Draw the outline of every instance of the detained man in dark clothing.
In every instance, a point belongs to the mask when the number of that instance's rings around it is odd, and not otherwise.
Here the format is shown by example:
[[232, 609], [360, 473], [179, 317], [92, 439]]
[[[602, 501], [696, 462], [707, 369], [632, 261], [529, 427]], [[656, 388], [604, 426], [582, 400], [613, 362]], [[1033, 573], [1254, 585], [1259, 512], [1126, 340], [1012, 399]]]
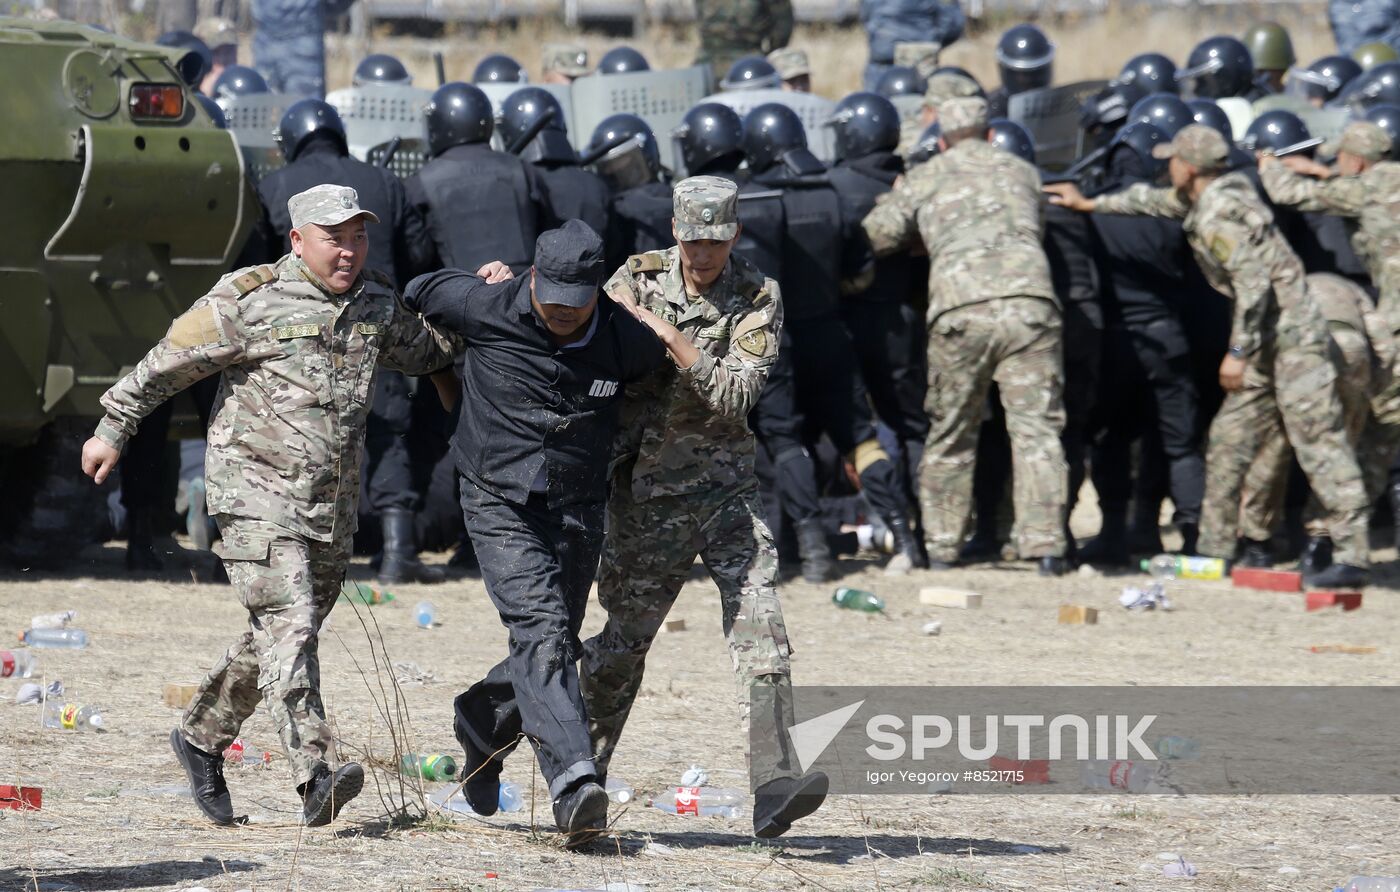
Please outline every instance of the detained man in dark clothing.
[[[666, 350], [651, 330], [598, 292], [606, 273], [601, 239], [577, 219], [538, 238], [534, 265], [527, 277], [495, 283], [457, 269], [416, 278], [405, 292], [405, 303], [442, 330], [460, 337], [465, 347], [462, 407], [452, 447], [462, 479], [461, 507], [489, 594], [510, 634], [509, 655], [456, 700], [454, 730], [466, 754], [464, 794], [478, 815], [496, 812], [501, 765], [522, 732], [531, 739], [554, 802], [555, 819], [569, 846], [583, 843], [605, 827], [607, 796], [599, 785], [576, 666], [582, 650], [578, 635], [601, 554], [609, 461], [625, 387], [666, 362]], [[504, 265], [491, 264], [480, 272], [504, 276]]]

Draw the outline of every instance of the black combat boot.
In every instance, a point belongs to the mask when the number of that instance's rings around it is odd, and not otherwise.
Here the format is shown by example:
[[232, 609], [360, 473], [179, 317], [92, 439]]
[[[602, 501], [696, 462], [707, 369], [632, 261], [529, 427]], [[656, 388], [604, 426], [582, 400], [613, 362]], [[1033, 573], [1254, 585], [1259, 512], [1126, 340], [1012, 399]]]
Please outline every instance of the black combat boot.
[[1310, 537], [1303, 551], [1299, 564], [1299, 570], [1307, 577], [1311, 577], [1327, 569], [1333, 563], [1333, 543], [1329, 537]]
[[1134, 499], [1133, 516], [1127, 534], [1126, 543], [1129, 554], [1141, 554], [1154, 555], [1163, 552], [1159, 526], [1161, 499]]
[[307, 826], [324, 826], [330, 824], [346, 804], [362, 791], [365, 773], [359, 764], [352, 762], [344, 765], [333, 773], [326, 766], [321, 766], [310, 781], [298, 787], [298, 793], [302, 796], [304, 821]]
[[834, 568], [831, 554], [820, 519], [815, 518], [793, 523], [801, 560], [801, 574], [804, 581], [811, 583], [822, 583], [828, 581], [832, 576]]
[[1345, 591], [1356, 591], [1366, 586], [1369, 581], [1369, 570], [1341, 563], [1333, 563], [1325, 569], [1311, 576], [1305, 575], [1304, 580], [1305, 587], [1310, 590]]
[[1199, 535], [1199, 527], [1198, 523], [1185, 522], [1177, 525], [1182, 538], [1182, 545], [1180, 551], [1181, 555], [1192, 556], [1197, 555], [1197, 547]]
[[605, 789], [592, 779], [585, 779], [564, 792], [553, 804], [553, 811], [558, 829], [565, 835], [565, 848], [575, 848], [584, 844], [606, 831], [607, 810], [609, 802]]
[[1126, 505], [1122, 504], [1101, 505], [1102, 515], [1101, 529], [1098, 534], [1086, 542], [1078, 551], [1078, 561], [1082, 564], [1117, 566], [1127, 565], [1129, 561], [1127, 541]]
[[223, 756], [211, 755], [188, 743], [177, 728], [171, 732], [170, 741], [173, 750], [184, 770], [189, 781], [193, 798], [200, 810], [214, 823], [220, 825], [231, 825], [235, 823], [230, 794], [223, 773]]
[[908, 521], [903, 518], [896, 518], [886, 521], [894, 539], [895, 555], [886, 566], [885, 573], [891, 575], [901, 575], [913, 569], [922, 569], [928, 566], [927, 559]]
[[378, 581], [385, 586], [412, 582], [432, 584], [443, 582], [446, 578], [443, 570], [423, 564], [419, 558], [415, 540], [414, 513], [406, 509], [391, 508], [382, 510], [381, 517], [383, 536], [383, 554], [378, 574]]
[[763, 784], [756, 789], [753, 812], [754, 832], [756, 837], [765, 839], [777, 837], [789, 830], [793, 822], [811, 814], [819, 808], [824, 800], [829, 787], [829, 778], [821, 772], [812, 772], [800, 778], [778, 778]]
[[149, 509], [139, 509], [127, 513], [127, 546], [125, 561], [127, 570], [137, 572], [159, 572], [165, 567], [154, 549], [151, 517]]
[[1274, 558], [1270, 542], [1242, 538], [1240, 542], [1239, 555], [1234, 565], [1249, 568], [1271, 568], [1274, 564]]
[[454, 703], [454, 734], [464, 752], [463, 768], [459, 779], [463, 781], [463, 793], [474, 813], [483, 816], [495, 815], [499, 807], [499, 779], [502, 763], [491, 758], [477, 748], [467, 730], [464, 709], [466, 693], [458, 695]]

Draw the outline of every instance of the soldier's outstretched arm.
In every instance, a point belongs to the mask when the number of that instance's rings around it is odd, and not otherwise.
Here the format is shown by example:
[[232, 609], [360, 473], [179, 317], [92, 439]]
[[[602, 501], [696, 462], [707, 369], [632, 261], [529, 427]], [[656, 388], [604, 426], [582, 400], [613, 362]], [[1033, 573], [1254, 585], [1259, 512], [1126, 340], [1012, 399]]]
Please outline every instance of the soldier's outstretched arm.
[[479, 288], [487, 287], [488, 283], [479, 276], [461, 270], [447, 269], [417, 277], [408, 284], [403, 293], [403, 303], [408, 312], [419, 315], [429, 325], [440, 333], [469, 337], [475, 327], [471, 311], [471, 295]]
[[379, 355], [379, 363], [410, 375], [426, 375], [451, 365], [460, 345], [454, 337], [437, 329], [421, 315], [411, 311], [396, 297], [394, 315], [390, 323], [386, 347]]
[[[246, 339], [239, 319], [237, 293], [232, 286], [220, 286], [194, 303], [189, 310], [174, 321], [164, 338], [125, 376], [110, 388], [99, 400], [106, 411], [92, 438], [118, 455], [144, 418], [163, 402], [198, 381], [241, 361], [245, 354]], [[89, 444], [112, 460], [89, 469], [85, 448], [84, 471], [100, 483], [115, 460], [108, 451], [100, 450], [90, 439]]]
[[909, 248], [918, 237], [917, 212], [921, 198], [905, 176], [901, 183], [869, 212], [861, 224], [872, 252], [877, 257], [883, 257]]
[[1154, 187], [1144, 183], [1138, 183], [1114, 194], [1098, 196], [1092, 200], [1094, 212], [1112, 214], [1154, 216], [1176, 219], [1184, 219], [1189, 211], [1189, 206], [1177, 190], [1171, 187]]
[[1315, 179], [1294, 171], [1281, 161], [1260, 165], [1260, 180], [1271, 200], [1278, 204], [1294, 207], [1305, 212], [1321, 212], [1350, 217], [1360, 216], [1368, 200], [1367, 186], [1362, 177], [1340, 177], [1324, 180]]

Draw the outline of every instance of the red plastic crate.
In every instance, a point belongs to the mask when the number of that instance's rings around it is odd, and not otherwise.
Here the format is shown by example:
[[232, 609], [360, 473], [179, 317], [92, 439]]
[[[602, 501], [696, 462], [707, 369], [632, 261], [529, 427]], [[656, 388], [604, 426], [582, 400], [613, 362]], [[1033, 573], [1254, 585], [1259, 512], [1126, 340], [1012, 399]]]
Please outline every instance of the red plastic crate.
[[1362, 603], [1362, 592], [1336, 592], [1314, 591], [1306, 593], [1305, 606], [1307, 611], [1315, 611], [1334, 606], [1341, 606], [1345, 612], [1360, 608]]
[[1295, 571], [1287, 571], [1259, 568], [1238, 567], [1232, 570], [1231, 577], [1234, 586], [1260, 590], [1284, 592], [1302, 592], [1302, 574]]

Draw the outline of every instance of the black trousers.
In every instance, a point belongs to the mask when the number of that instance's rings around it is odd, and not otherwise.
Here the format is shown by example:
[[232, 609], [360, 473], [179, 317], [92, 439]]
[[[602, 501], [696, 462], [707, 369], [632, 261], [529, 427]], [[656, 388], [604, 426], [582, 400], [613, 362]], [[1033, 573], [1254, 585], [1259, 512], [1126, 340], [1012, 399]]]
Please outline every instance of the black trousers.
[[778, 355], [756, 405], [749, 414], [749, 424], [759, 447], [759, 462], [764, 468], [760, 478], [764, 491], [765, 511], [776, 540], [784, 539], [783, 517], [799, 522], [820, 518], [821, 512], [814, 465], [802, 439], [802, 417], [798, 410], [791, 338], [784, 330]]
[[420, 504], [419, 494], [414, 484], [408, 439], [412, 428], [412, 402], [409, 381], [403, 373], [389, 369], [382, 369], [378, 372], [370, 411], [366, 421], [366, 464], [365, 468], [367, 509], [376, 514], [386, 509], [417, 510]]
[[502, 750], [498, 759], [510, 752], [522, 731], [532, 742], [552, 797], [558, 797], [578, 780], [596, 776], [584, 703], [580, 694], [577, 663], [581, 655], [580, 633], [590, 589], [598, 568], [604, 536], [605, 504], [597, 503], [550, 509], [542, 495], [532, 495], [525, 505], [508, 502], [483, 487], [467, 474], [461, 478], [461, 506], [487, 591], [509, 633], [508, 656], [457, 699], [458, 715], [477, 749], [489, 754]]

